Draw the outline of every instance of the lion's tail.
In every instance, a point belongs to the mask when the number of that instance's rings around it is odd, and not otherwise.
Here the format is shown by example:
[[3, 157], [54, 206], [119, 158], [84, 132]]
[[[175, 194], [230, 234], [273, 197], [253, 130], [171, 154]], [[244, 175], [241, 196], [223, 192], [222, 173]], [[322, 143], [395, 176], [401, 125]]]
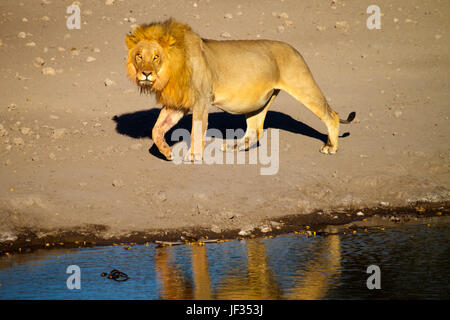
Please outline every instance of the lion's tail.
[[346, 120], [344, 120], [340, 119], [339, 122], [343, 124], [347, 124], [351, 123], [354, 119], [356, 115], [356, 112], [351, 112], [348, 116]]

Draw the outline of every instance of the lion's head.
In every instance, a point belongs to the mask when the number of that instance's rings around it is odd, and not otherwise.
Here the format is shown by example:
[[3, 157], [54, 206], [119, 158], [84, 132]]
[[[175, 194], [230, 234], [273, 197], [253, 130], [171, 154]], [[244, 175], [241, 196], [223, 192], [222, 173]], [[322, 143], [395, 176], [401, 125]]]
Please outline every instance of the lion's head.
[[126, 43], [129, 50], [127, 62], [127, 73], [129, 78], [139, 86], [141, 92], [148, 93], [155, 92], [158, 102], [167, 106], [189, 108], [192, 104], [193, 97], [190, 93], [190, 87], [191, 71], [189, 67], [186, 63], [186, 54], [184, 44], [184, 33], [191, 30], [189, 26], [180, 23], [171, 19], [161, 23], [154, 23], [137, 27], [131, 34], [126, 36]]

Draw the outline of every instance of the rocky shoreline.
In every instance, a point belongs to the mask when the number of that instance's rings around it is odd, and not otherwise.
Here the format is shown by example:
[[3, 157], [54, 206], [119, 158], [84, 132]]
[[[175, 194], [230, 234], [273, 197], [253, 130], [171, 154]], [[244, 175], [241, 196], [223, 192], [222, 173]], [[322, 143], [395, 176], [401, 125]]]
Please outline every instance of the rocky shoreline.
[[132, 246], [137, 244], [154, 243], [159, 243], [163, 245], [180, 244], [201, 244], [215, 240], [219, 241], [260, 237], [272, 237], [292, 233], [298, 233], [310, 236], [334, 234], [341, 233], [354, 233], [367, 231], [374, 228], [410, 223], [426, 223], [430, 221], [446, 223], [450, 223], [450, 203], [431, 203], [416, 203], [408, 207], [393, 208], [389, 207], [364, 208], [356, 210], [333, 212], [326, 212], [318, 211], [314, 213], [284, 216], [268, 221], [264, 221], [239, 229], [232, 229], [215, 232], [208, 228], [197, 227], [193, 228], [119, 232], [115, 234], [109, 233], [107, 227], [100, 225], [87, 225], [69, 230], [16, 230], [15, 240], [0, 241], [0, 256], [13, 254], [28, 253], [38, 249], [73, 248], [79, 248], [110, 245]]

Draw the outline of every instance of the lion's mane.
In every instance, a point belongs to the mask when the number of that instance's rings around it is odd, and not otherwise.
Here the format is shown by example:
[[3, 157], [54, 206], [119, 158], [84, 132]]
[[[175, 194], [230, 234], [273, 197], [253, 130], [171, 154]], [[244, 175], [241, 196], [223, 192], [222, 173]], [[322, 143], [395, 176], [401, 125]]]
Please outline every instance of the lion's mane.
[[[185, 45], [185, 33], [192, 31], [188, 25], [180, 23], [172, 19], [170, 19], [162, 23], [155, 23], [142, 25], [136, 28], [131, 34], [126, 37], [126, 42], [130, 52], [141, 40], [157, 41], [165, 52], [167, 58], [163, 61], [162, 72], [161, 76], [167, 79], [167, 84], [162, 88], [154, 89], [156, 96], [157, 102], [168, 107], [190, 109], [195, 103], [196, 94], [191, 82], [192, 74], [192, 69], [187, 61], [187, 51]], [[128, 75], [131, 79], [135, 79], [136, 71], [131, 61], [127, 62]]]

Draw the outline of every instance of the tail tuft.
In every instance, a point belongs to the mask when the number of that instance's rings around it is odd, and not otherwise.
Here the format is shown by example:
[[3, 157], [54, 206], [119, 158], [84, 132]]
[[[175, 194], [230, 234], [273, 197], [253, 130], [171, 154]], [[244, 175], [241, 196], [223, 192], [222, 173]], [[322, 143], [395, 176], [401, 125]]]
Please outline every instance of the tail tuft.
[[356, 115], [356, 112], [351, 112], [348, 116], [346, 120], [340, 120], [342, 119], [338, 120], [341, 122], [339, 123], [346, 124], [347, 124], [353, 121]]

